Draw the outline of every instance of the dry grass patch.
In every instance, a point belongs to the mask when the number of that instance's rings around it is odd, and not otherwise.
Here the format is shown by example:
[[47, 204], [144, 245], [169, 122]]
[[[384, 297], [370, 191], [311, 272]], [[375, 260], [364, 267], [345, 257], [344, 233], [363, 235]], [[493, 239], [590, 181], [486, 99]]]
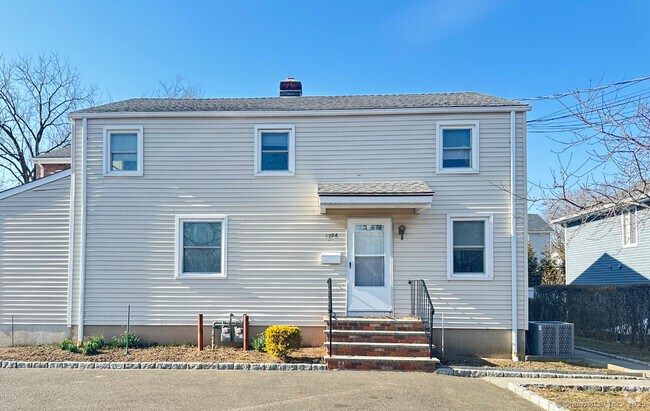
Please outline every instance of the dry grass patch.
[[650, 410], [650, 392], [604, 391], [606, 392], [586, 390], [584, 391], [558, 387], [552, 388], [528, 388], [532, 391], [543, 397], [571, 410], [600, 409], [625, 409]]
[[[24, 346], [0, 348], [0, 360], [15, 361], [46, 361], [50, 362], [71, 361], [116, 362], [202, 362], [211, 363], [215, 362], [224, 363], [234, 362], [243, 363], [279, 363], [284, 361], [272, 357], [266, 353], [262, 353], [255, 351], [244, 351], [240, 348], [219, 347], [214, 350], [207, 348], [199, 352], [195, 346], [156, 346], [140, 348], [129, 348], [130, 354], [126, 356], [124, 348], [117, 348], [105, 347], [99, 350], [98, 354], [87, 356], [80, 353], [74, 353], [62, 350], [58, 345], [42, 345], [40, 346]], [[304, 347], [290, 354], [286, 361], [292, 363], [308, 363], [321, 362], [327, 350], [323, 347]]]
[[487, 367], [502, 368], [524, 369], [551, 370], [574, 371], [588, 371], [605, 372], [607, 370], [586, 360], [569, 358], [561, 361], [521, 361], [515, 362], [510, 359], [495, 358], [468, 356], [459, 356], [446, 359], [443, 361], [443, 365], [458, 366]]
[[575, 345], [599, 351], [634, 359], [650, 363], [650, 346], [641, 348], [641, 347], [632, 346], [628, 341], [617, 341], [611, 342], [576, 336], [575, 339]]

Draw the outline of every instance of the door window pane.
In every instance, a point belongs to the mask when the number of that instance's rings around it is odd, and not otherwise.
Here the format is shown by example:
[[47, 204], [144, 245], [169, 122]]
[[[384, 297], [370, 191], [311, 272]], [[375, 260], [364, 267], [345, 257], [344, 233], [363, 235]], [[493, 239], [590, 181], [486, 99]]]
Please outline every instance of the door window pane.
[[384, 270], [385, 266], [384, 261], [384, 256], [377, 256], [375, 257], [355, 257], [355, 286], [384, 286]]
[[378, 225], [355, 225], [355, 255], [380, 255], [384, 254], [384, 226], [380, 224]]

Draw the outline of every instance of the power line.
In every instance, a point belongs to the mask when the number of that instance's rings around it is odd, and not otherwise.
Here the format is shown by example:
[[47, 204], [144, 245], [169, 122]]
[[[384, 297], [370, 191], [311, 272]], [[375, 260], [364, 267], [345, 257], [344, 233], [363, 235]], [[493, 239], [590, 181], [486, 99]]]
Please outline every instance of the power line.
[[623, 81], [593, 88], [589, 88], [577, 91], [541, 96], [513, 99], [519, 101], [530, 101], [539, 100], [556, 99], [572, 95], [579, 93], [589, 92], [602, 90], [610, 87], [624, 85], [632, 83], [636, 83], [650, 79], [650, 75], [645, 76], [625, 81]]

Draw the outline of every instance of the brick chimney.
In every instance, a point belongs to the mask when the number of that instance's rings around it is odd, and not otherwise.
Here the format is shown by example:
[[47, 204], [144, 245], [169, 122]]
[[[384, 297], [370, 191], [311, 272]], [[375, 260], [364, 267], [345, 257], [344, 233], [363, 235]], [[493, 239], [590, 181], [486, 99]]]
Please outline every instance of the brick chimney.
[[291, 96], [302, 96], [302, 86], [301, 82], [296, 80], [290, 77], [285, 80], [280, 82], [280, 97]]

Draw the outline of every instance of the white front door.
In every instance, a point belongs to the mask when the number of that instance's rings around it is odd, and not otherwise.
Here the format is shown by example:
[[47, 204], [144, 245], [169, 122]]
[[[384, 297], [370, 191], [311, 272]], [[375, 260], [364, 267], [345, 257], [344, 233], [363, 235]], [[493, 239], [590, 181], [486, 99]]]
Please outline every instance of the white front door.
[[374, 313], [391, 314], [392, 308], [392, 220], [388, 218], [349, 218], [348, 225], [348, 313]]

